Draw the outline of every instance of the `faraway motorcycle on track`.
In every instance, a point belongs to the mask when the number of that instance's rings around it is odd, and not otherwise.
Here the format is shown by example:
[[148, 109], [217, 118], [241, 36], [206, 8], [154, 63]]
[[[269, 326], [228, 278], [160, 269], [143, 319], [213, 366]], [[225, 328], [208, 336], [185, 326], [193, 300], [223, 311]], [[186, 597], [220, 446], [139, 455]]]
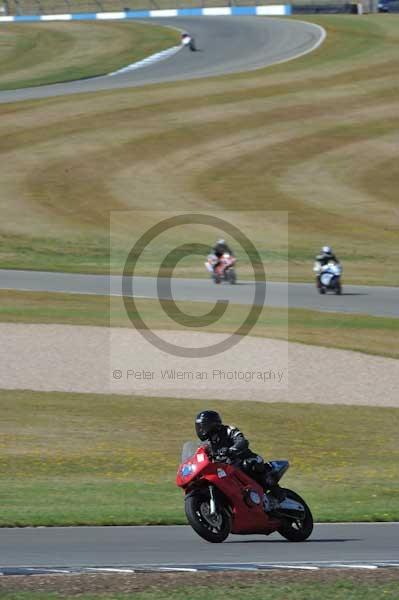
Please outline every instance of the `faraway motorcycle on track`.
[[[190, 441], [183, 446], [182, 461], [177, 473], [176, 484], [185, 491], [185, 512], [189, 523], [199, 536], [212, 543], [219, 543], [224, 541], [230, 533], [243, 535], [279, 533], [289, 541], [298, 542], [306, 540], [313, 531], [313, 518], [310, 510], [305, 501], [292, 490], [282, 488], [285, 498], [279, 501], [264, 492], [261, 485], [235, 466], [211, 457], [206, 446], [194, 447]], [[279, 481], [290, 465], [286, 460], [271, 461], [275, 482]]]
[[234, 285], [236, 283], [237, 279], [235, 268], [236, 258], [229, 253], [225, 253], [219, 258], [213, 254], [208, 255], [205, 265], [206, 268], [211, 275], [213, 281], [217, 284], [224, 282]]
[[320, 266], [317, 262], [315, 265], [313, 270], [317, 273], [317, 287], [320, 294], [325, 294], [329, 291], [341, 296], [342, 291], [341, 278], [342, 272], [342, 268], [341, 264], [330, 260], [326, 265]]
[[196, 52], [197, 50], [196, 44], [194, 38], [188, 34], [186, 33], [182, 33], [181, 37], [181, 41], [182, 45], [188, 47], [192, 52]]

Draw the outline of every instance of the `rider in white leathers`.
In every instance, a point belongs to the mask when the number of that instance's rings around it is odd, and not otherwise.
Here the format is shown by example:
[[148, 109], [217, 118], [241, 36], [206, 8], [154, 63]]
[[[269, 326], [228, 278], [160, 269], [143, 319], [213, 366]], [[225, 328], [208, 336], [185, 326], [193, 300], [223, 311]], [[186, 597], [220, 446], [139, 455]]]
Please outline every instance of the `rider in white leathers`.
[[330, 246], [323, 246], [320, 254], [315, 257], [315, 261], [314, 265], [313, 270], [317, 275], [316, 283], [318, 288], [321, 286], [320, 281], [320, 275], [324, 266], [331, 262], [336, 263], [334, 264], [339, 264], [339, 261], [337, 257]]
[[183, 46], [185, 46], [189, 47], [191, 51], [195, 51], [196, 49], [194, 38], [187, 33], [183, 32], [181, 36], [181, 42]]

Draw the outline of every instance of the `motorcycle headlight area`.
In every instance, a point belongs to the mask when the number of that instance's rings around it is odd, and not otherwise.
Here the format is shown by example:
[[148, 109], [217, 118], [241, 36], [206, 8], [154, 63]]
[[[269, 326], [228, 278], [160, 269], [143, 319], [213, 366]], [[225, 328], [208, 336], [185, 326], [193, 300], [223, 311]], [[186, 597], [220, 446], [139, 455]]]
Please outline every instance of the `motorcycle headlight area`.
[[196, 466], [194, 464], [188, 463], [186, 465], [185, 463], [181, 469], [181, 473], [182, 477], [187, 477], [191, 475], [196, 470]]
[[320, 280], [323, 285], [329, 285], [333, 277], [333, 274], [329, 273], [325, 273], [321, 275]]

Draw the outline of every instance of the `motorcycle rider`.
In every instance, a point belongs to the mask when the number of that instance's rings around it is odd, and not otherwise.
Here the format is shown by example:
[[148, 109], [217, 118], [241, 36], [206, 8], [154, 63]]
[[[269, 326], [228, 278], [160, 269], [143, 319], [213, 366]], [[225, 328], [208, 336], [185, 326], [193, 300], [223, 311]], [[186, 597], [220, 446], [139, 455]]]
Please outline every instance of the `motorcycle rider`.
[[330, 262], [339, 263], [338, 259], [330, 246], [323, 246], [320, 254], [315, 257], [315, 262], [313, 270], [317, 273], [317, 286], [320, 287], [320, 275], [322, 267]]
[[212, 253], [218, 258], [221, 258], [225, 253], [230, 254], [233, 258], [234, 254], [231, 249], [225, 241], [224, 239], [219, 239], [217, 241], [212, 249]]
[[329, 246], [323, 246], [320, 254], [316, 256], [315, 260], [318, 264], [319, 263], [321, 267], [325, 265], [329, 262], [333, 262], [338, 263], [339, 261], [335, 254], [333, 252], [332, 248]]
[[194, 38], [184, 31], [181, 35], [181, 42], [183, 46], [187, 46], [189, 47], [191, 51], [196, 51], [196, 48]]
[[217, 260], [213, 266], [213, 271], [216, 272], [216, 270], [220, 263], [220, 260], [224, 254], [228, 254], [232, 257], [234, 257], [234, 253], [225, 241], [224, 239], [219, 239], [215, 244], [212, 249], [211, 252], [217, 259]]
[[240, 430], [233, 426], [223, 425], [220, 414], [212, 410], [204, 410], [199, 413], [195, 420], [195, 427], [198, 438], [203, 442], [208, 441], [207, 448], [210, 455], [216, 460], [229, 462], [240, 468], [248, 475], [260, 484], [266, 493], [268, 489], [274, 500], [273, 505], [285, 499], [285, 494], [271, 474], [272, 470], [270, 463], [265, 463], [262, 457], [250, 450], [248, 441]]

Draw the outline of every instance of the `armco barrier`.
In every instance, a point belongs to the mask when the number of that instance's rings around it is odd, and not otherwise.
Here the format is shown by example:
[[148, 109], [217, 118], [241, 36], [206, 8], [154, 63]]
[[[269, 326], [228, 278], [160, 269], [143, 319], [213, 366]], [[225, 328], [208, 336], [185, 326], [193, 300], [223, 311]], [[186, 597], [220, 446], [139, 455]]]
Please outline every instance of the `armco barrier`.
[[0, 23], [15, 22], [60, 21], [87, 20], [113, 20], [136, 19], [144, 18], [206, 16], [288, 16], [292, 14], [292, 9], [291, 5], [265, 5], [263, 6], [222, 7], [183, 9], [173, 9], [138, 11], [111, 12], [89, 13], [76, 13], [68, 14], [1, 16]]

